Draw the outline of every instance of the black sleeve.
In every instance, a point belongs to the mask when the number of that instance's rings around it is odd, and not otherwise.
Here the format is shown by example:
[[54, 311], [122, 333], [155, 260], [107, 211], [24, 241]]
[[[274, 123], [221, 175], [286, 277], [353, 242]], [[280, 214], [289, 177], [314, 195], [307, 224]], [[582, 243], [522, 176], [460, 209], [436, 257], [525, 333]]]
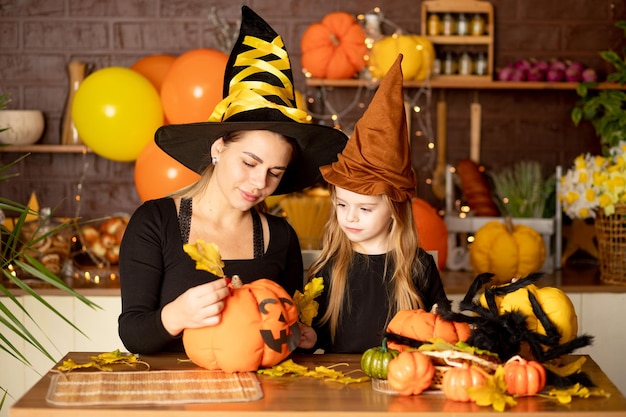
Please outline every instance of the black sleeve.
[[122, 311], [118, 321], [119, 335], [126, 348], [132, 353], [150, 353], [166, 350], [166, 346], [174, 342], [177, 338], [170, 335], [164, 327], [161, 320], [163, 275], [164, 269], [162, 247], [163, 238], [162, 234], [167, 232], [162, 216], [155, 203], [149, 202], [139, 207], [130, 219], [120, 247], [120, 280]]
[[444, 288], [438, 268], [433, 257], [421, 248], [419, 251], [419, 258], [424, 268], [422, 277], [416, 279], [416, 285], [422, 296], [425, 305], [424, 308], [426, 311], [430, 311], [434, 304], [440, 304], [449, 302], [446, 294]]

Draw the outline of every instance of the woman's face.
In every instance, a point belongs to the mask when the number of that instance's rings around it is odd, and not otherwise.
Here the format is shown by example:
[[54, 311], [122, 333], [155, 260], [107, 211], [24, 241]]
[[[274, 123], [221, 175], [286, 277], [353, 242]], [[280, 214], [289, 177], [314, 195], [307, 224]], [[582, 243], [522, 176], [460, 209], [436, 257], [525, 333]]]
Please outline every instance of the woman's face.
[[236, 140], [231, 141], [226, 144], [223, 139], [219, 139], [212, 145], [212, 156], [217, 157], [217, 164], [213, 173], [221, 190], [233, 206], [242, 210], [247, 210], [262, 201], [275, 191], [291, 159], [293, 152], [293, 148], [289, 141], [281, 135], [270, 131], [260, 130], [256, 131], [243, 131]]
[[392, 217], [392, 212], [381, 196], [373, 196], [358, 194], [336, 186], [335, 190], [336, 204], [336, 213], [338, 224], [352, 243], [353, 248], [356, 252], [373, 255], [386, 253], [389, 249], [388, 242]]

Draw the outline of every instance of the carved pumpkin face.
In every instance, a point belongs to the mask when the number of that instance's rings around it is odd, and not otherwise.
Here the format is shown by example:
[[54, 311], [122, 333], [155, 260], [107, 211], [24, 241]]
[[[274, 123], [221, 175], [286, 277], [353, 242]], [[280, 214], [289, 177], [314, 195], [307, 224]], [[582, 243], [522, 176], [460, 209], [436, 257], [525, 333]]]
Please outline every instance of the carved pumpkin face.
[[229, 372], [241, 372], [254, 371], [262, 367], [271, 367], [285, 359], [298, 345], [300, 338], [297, 309], [292, 299], [281, 286], [268, 279], [261, 279], [232, 290], [231, 296], [226, 299], [221, 321], [218, 325], [197, 329], [186, 329], [183, 334], [183, 343], [188, 356], [196, 365], [209, 369], [219, 369]]

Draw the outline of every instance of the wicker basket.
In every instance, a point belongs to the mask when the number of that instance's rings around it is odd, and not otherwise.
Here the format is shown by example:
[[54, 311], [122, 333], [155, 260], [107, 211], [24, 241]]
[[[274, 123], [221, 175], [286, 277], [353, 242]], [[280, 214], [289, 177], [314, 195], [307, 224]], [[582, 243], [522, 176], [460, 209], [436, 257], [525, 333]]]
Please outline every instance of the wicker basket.
[[596, 240], [597, 238], [601, 277], [601, 281], [611, 284], [626, 285], [626, 204], [620, 204], [615, 206], [615, 214], [609, 216], [605, 215], [602, 209], [598, 210], [597, 216], [595, 220]]

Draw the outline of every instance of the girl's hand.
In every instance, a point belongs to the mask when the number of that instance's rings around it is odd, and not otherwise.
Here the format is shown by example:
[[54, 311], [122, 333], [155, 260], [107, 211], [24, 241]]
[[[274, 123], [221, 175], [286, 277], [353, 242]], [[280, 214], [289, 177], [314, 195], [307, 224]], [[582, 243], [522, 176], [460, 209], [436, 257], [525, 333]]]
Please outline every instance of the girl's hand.
[[300, 328], [301, 334], [300, 342], [298, 347], [304, 349], [310, 349], [314, 347], [317, 340], [317, 334], [313, 328], [305, 325], [300, 322], [297, 322]]
[[173, 301], [162, 308], [161, 317], [162, 322], [166, 330], [173, 336], [180, 334], [186, 328], [197, 328], [216, 325], [221, 321], [221, 313], [224, 308], [224, 300], [230, 293], [225, 279], [219, 279], [214, 281], [191, 288], [186, 291]]

